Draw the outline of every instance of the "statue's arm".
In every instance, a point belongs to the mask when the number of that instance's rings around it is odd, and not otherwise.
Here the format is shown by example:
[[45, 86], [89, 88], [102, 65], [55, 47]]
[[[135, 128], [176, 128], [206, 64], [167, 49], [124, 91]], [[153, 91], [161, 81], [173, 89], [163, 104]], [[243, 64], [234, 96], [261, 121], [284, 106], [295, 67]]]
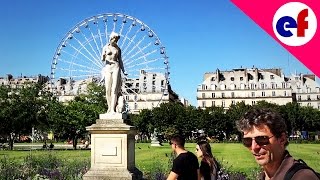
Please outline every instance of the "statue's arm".
[[107, 46], [104, 46], [102, 50], [101, 56], [101, 60], [104, 61], [105, 61], [106, 49]]
[[122, 59], [121, 53], [121, 49], [119, 47], [118, 59], [119, 57], [118, 61], [119, 59], [119, 64], [121, 69], [124, 74], [126, 74], [125, 71]]

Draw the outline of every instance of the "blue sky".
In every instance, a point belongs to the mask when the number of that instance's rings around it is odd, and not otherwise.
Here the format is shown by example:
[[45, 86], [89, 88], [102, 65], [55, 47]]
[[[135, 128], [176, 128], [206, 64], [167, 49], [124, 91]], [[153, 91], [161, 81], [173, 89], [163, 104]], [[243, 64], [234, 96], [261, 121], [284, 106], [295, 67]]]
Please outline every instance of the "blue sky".
[[66, 33], [79, 22], [94, 15], [105, 13], [122, 13], [138, 18], [156, 32], [166, 49], [170, 64], [170, 80], [172, 88], [182, 97], [188, 99], [192, 105], [196, 105], [196, 93], [197, 85], [202, 83], [204, 73], [214, 71], [218, 68], [222, 70], [229, 70], [233, 68], [246, 67], [250, 68], [254, 66], [260, 68], [282, 68], [287, 75], [296, 71], [300, 73], [311, 73], [308, 69], [291, 55], [240, 10], [228, 0], [202, 0], [198, 1], [190, 0], [161, 0], [156, 1], [138, 0], [69, 0], [65, 1], [41, 0], [2, 0], [0, 8], [1, 27], [0, 32], [0, 77], [10, 73], [16, 76], [23, 75], [30, 76], [40, 74], [49, 75], [53, 55], [59, 43]]

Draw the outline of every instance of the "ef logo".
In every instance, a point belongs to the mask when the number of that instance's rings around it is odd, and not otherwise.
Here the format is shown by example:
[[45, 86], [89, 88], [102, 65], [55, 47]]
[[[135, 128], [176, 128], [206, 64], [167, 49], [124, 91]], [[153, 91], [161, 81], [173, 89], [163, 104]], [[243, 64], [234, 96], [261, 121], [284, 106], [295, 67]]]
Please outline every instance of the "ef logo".
[[311, 40], [316, 32], [317, 28], [317, 20], [315, 15], [311, 8], [304, 4], [299, 2], [292, 2], [285, 4], [278, 9], [274, 16], [273, 21], [273, 29], [276, 36], [281, 42], [287, 45], [292, 46], [300, 46], [305, 44]]

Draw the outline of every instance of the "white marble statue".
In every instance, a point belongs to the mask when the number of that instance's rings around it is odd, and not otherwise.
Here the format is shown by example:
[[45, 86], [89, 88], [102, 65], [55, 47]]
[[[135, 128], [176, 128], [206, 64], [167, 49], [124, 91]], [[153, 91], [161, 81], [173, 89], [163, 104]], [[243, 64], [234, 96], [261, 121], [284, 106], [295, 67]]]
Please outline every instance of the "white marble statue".
[[121, 82], [122, 84], [121, 75], [121, 70], [125, 75], [125, 72], [121, 56], [121, 50], [118, 46], [117, 43], [120, 37], [117, 33], [112, 32], [110, 35], [110, 39], [109, 43], [104, 46], [102, 51], [101, 58], [102, 61], [105, 62], [105, 66], [102, 71], [104, 80], [105, 82], [106, 93], [106, 97], [108, 105], [108, 108], [107, 113], [112, 113], [112, 114], [116, 112], [116, 108], [118, 101], [118, 97], [121, 96]]

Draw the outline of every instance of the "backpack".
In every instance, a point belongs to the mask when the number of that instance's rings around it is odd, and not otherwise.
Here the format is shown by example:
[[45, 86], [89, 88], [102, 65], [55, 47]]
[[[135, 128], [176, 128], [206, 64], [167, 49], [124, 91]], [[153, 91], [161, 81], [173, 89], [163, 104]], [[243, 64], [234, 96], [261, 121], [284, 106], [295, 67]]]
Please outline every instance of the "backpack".
[[313, 171], [316, 176], [320, 179], [320, 173], [319, 173], [315, 171], [310, 167], [301, 159], [297, 160], [293, 165], [290, 169], [289, 169], [285, 175], [284, 180], [291, 180], [295, 173], [300, 170], [303, 169], [309, 169]]

